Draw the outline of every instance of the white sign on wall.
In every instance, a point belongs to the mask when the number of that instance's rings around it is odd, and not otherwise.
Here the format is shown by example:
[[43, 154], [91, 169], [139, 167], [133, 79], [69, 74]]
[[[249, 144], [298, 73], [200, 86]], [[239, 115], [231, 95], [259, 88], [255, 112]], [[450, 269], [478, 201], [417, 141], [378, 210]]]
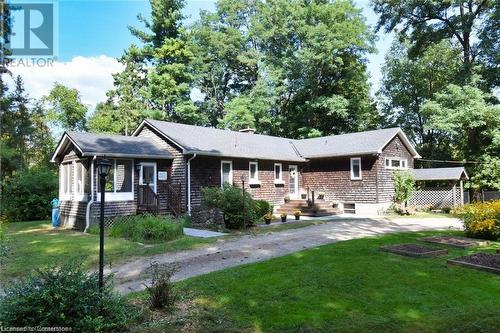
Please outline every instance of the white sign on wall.
[[158, 180], [163, 181], [167, 180], [167, 172], [165, 171], [159, 171], [158, 174]]

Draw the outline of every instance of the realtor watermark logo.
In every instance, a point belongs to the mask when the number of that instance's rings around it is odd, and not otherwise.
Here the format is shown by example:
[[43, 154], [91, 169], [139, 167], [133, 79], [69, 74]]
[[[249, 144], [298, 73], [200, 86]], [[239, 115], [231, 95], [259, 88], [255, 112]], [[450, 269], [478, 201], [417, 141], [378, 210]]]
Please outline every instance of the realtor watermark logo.
[[8, 65], [13, 66], [42, 66], [51, 65], [57, 56], [58, 48], [57, 24], [58, 14], [58, 6], [57, 1], [52, 0], [39, 1], [33, 0], [29, 2], [21, 1], [11, 1], [7, 4], [11, 21], [11, 33], [8, 41], [5, 46], [9, 52], [9, 57]]

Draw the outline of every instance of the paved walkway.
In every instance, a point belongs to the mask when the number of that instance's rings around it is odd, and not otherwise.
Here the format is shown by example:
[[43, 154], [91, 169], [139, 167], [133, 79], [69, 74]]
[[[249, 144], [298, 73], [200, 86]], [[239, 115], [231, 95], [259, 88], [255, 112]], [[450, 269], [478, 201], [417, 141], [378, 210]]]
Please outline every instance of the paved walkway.
[[436, 218], [414, 219], [410, 218], [387, 220], [382, 218], [366, 219], [335, 220], [324, 224], [266, 234], [248, 235], [233, 239], [227, 239], [219, 240], [213, 245], [200, 249], [161, 254], [149, 257], [143, 257], [121, 265], [116, 266], [106, 272], [115, 274], [116, 289], [122, 293], [145, 289], [143, 283], [147, 283], [147, 269], [151, 261], [162, 263], [171, 263], [176, 262], [179, 266], [179, 270], [174, 276], [173, 280], [179, 280], [243, 264], [256, 262], [329, 243], [340, 241], [389, 233], [429, 230], [461, 229], [461, 224], [458, 220], [449, 218]]
[[183, 230], [185, 235], [196, 237], [207, 238], [217, 237], [227, 235], [226, 233], [217, 232], [208, 230], [189, 228], [184, 227]]

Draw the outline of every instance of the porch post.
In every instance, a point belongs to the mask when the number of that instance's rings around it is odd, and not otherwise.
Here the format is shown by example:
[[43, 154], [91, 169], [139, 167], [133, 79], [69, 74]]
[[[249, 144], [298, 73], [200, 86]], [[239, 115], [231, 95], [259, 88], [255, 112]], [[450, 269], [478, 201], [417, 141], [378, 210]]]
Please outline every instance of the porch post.
[[452, 191], [453, 207], [456, 207], [456, 184], [454, 181]]
[[464, 194], [463, 181], [464, 180], [460, 179], [460, 187], [461, 201], [461, 205], [464, 205]]

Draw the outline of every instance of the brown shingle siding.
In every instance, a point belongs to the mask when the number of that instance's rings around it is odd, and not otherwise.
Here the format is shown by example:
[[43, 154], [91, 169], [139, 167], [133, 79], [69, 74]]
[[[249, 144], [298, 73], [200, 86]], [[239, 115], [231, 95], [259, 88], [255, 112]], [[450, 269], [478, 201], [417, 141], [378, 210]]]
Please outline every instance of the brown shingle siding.
[[182, 205], [184, 210], [187, 203], [187, 198], [186, 179], [187, 175], [186, 164], [186, 159], [181, 150], [174, 143], [169, 140], [164, 138], [158, 133], [151, 128], [146, 124], [137, 134], [137, 136], [146, 137], [150, 138], [157, 144], [164, 148], [170, 153], [172, 154], [173, 158], [170, 171], [168, 176], [171, 182], [175, 184], [181, 184], [182, 200]]

